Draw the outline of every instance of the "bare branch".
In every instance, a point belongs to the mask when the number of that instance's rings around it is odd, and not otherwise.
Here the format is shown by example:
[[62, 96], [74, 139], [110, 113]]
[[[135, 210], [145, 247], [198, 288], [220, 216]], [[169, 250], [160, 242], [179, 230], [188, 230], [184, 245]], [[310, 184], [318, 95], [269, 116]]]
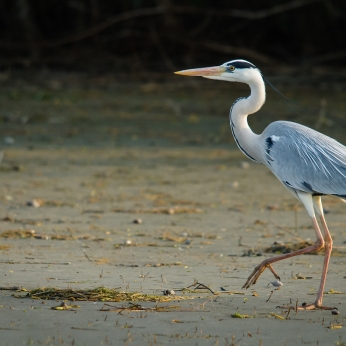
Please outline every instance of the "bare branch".
[[190, 47], [199, 48], [203, 47], [210, 50], [222, 53], [235, 55], [242, 56], [261, 62], [268, 63], [275, 63], [276, 61], [268, 56], [257, 51], [249, 48], [237, 47], [225, 44], [215, 42], [211, 41], [204, 41], [200, 42], [193, 40], [184, 39], [180, 37], [172, 36], [170, 34], [169, 38], [174, 40], [182, 44], [186, 45]]
[[202, 42], [202, 47], [203, 46], [211, 50], [212, 50], [223, 53], [241, 56], [245, 56], [256, 60], [260, 62], [269, 63], [273, 63], [274, 61], [273, 59], [264, 54], [252, 49], [241, 47], [236, 47], [229, 45], [219, 43], [210, 41], [204, 41], [206, 42]]
[[272, 16], [291, 10], [311, 4], [320, 0], [294, 0], [285, 4], [276, 5], [268, 9], [261, 10], [257, 11], [237, 10], [238, 9], [226, 10], [227, 9], [218, 10], [213, 8], [207, 9], [200, 8], [192, 6], [172, 6], [170, 9], [176, 13], [205, 14], [208, 15], [220, 16], [224, 16], [235, 17], [246, 19], [255, 20], [261, 19]]
[[[49, 47], [49, 48], [61, 46], [70, 43], [76, 42], [92, 36], [118, 23], [129, 20], [141, 17], [153, 16], [163, 14], [165, 9], [163, 6], [157, 6], [159, 7], [146, 8], [124, 12], [118, 15], [112, 16], [108, 18], [104, 21], [90, 28], [79, 33], [68, 36], [60, 39], [54, 40], [37, 42], [37, 46], [42, 47]], [[0, 42], [0, 47], [14, 49], [22, 49], [28, 46], [26, 43]]]
[[52, 47], [59, 46], [69, 43], [75, 42], [86, 38], [94, 35], [102, 31], [115, 24], [132, 19], [149, 16], [158, 15], [164, 13], [165, 8], [160, 6], [152, 8], [146, 8], [135, 10], [125, 12], [108, 18], [104, 21], [80, 33], [67, 37], [50, 42], [46, 42], [44, 45], [48, 47]]
[[[160, 15], [166, 13], [166, 9], [165, 6], [156, 6], [158, 7], [145, 8], [124, 12], [118, 15], [112, 16], [108, 18], [104, 21], [86, 30], [60, 39], [47, 41], [35, 42], [37, 47], [48, 47], [52, 48], [79, 41], [92, 36], [118, 23], [141, 17]], [[256, 20], [271, 16], [308, 5], [319, 0], [294, 0], [288, 3], [277, 5], [265, 10], [255, 11], [235, 10], [237, 9], [229, 10], [206, 9], [190, 6], [175, 6], [169, 7], [170, 11], [177, 13], [205, 14], [209, 16], [228, 16], [246, 19]], [[29, 45], [26, 43], [0, 42], [0, 46], [4, 48], [17, 49], [21, 49], [25, 48]], [[217, 51], [234, 52], [234, 50], [231, 51], [229, 47], [225, 50], [225, 45], [224, 47], [207, 44], [212, 49]], [[267, 61], [266, 58], [259, 56], [259, 61]], [[252, 53], [250, 56], [254, 56]]]

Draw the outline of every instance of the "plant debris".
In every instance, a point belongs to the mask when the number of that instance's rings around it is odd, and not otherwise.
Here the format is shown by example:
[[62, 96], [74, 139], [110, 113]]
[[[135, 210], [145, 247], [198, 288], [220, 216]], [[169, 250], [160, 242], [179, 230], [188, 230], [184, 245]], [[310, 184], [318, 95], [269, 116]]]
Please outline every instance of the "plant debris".
[[125, 311], [128, 312], [167, 312], [176, 311], [178, 310], [179, 312], [186, 311], [191, 311], [191, 309], [182, 309], [178, 306], [169, 306], [167, 305], [163, 306], [147, 307], [143, 307], [143, 306], [139, 304], [135, 304], [130, 302], [128, 306], [116, 306], [108, 304], [104, 304], [100, 311], [114, 312], [118, 312], [120, 314]]
[[135, 243], [129, 240], [128, 240], [121, 243], [114, 244], [114, 248], [117, 249], [124, 247], [143, 247], [147, 246], [150, 247], [158, 247], [163, 245], [159, 245], [156, 243], [149, 243], [151, 242], [145, 243]]
[[[215, 294], [215, 292], [213, 291], [207, 286], [203, 284], [198, 282], [195, 280], [193, 284], [182, 289], [181, 291], [186, 292], [191, 292], [196, 293], [198, 289], [199, 290], [204, 289], [209, 291], [210, 293]], [[190, 288], [194, 286], [196, 287], [192, 288]]]
[[[46, 287], [32, 290], [27, 293], [25, 297], [32, 299], [53, 300], [87, 301], [119, 302], [124, 301], [130, 301], [134, 302], [138, 301], [151, 302], [167, 302], [175, 300], [180, 300], [195, 299], [191, 296], [166, 296], [162, 295], [146, 294], [139, 292], [126, 292], [115, 289], [110, 289], [103, 287], [85, 290], [81, 289], [44, 288]], [[17, 298], [23, 298], [23, 295], [13, 295]]]
[[260, 253], [255, 252], [253, 249], [249, 249], [247, 250], [243, 250], [243, 253], [241, 257], [258, 257], [263, 255]]
[[168, 215], [186, 213], [190, 214], [195, 213], [203, 213], [203, 210], [198, 208], [182, 206], [175, 206], [173, 207], [165, 207], [145, 209], [129, 209], [117, 208], [111, 210], [114, 212], [119, 213], [123, 213], [144, 214], [149, 213], [158, 214], [170, 214]]
[[330, 289], [329, 291], [323, 293], [326, 294], [346, 294], [346, 292], [336, 291], [334, 289]]
[[37, 237], [36, 231], [34, 230], [27, 230], [17, 229], [15, 230], [10, 230], [0, 233], [0, 237], [8, 239], [9, 238], [33, 238]]
[[68, 202], [64, 201], [49, 200], [45, 200], [47, 201], [40, 199], [36, 198], [26, 202], [26, 206], [28, 206], [38, 208], [42, 206], [55, 207], [75, 207], [75, 204], [73, 203]]
[[[285, 254], [302, 249], [313, 245], [315, 244], [309, 241], [300, 241], [296, 243], [288, 242], [287, 243], [281, 242], [275, 242], [269, 247], [264, 250], [266, 253]], [[312, 253], [310, 254], [316, 254], [316, 252]], [[322, 252], [321, 249], [318, 253]]]
[[[108, 239], [106, 238], [100, 238], [92, 237], [88, 235], [84, 235], [80, 236], [79, 237], [68, 234], [52, 234], [52, 235], [36, 233], [36, 231], [31, 229], [31, 230], [16, 229], [14, 230], [10, 230], [0, 233], [0, 238], [12, 239], [17, 238], [30, 238], [48, 240], [48, 239], [55, 240], [76, 240], [80, 239], [83, 240], [104, 241]], [[69, 232], [68, 228], [67, 231]]]
[[186, 237], [180, 237], [172, 235], [168, 232], [165, 232], [159, 239], [167, 241], [170, 241], [180, 243], [185, 243], [186, 241]]
[[246, 314], [241, 314], [238, 312], [234, 313], [236, 314], [231, 314], [231, 317], [234, 318], [242, 318], [240, 319], [248, 318], [252, 318], [255, 316]]
[[0, 221], [7, 222], [25, 224], [39, 226], [41, 226], [43, 222], [49, 222], [50, 220], [51, 219], [47, 218], [41, 220], [25, 219], [15, 219], [8, 216], [5, 217], [0, 219]]
[[69, 310], [77, 308], [80, 308], [80, 306], [76, 305], [68, 305], [64, 302], [61, 303], [61, 304], [57, 306], [51, 307], [52, 310]]
[[285, 317], [282, 316], [271, 312], [270, 315], [276, 318], [277, 319], [285, 320]]

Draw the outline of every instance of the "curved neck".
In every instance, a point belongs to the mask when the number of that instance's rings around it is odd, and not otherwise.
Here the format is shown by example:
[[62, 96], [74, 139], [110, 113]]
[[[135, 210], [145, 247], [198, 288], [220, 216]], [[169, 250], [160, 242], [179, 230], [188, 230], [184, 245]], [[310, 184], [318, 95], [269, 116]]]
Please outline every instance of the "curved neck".
[[248, 115], [256, 112], [261, 108], [265, 101], [265, 85], [261, 75], [258, 71], [257, 73], [252, 76], [251, 80], [248, 84], [251, 90], [250, 97], [238, 99], [233, 105], [230, 112], [230, 123], [233, 135], [238, 146], [243, 153], [251, 159], [257, 162], [260, 162], [260, 155], [258, 143], [258, 135], [252, 132], [248, 124], [247, 119]]

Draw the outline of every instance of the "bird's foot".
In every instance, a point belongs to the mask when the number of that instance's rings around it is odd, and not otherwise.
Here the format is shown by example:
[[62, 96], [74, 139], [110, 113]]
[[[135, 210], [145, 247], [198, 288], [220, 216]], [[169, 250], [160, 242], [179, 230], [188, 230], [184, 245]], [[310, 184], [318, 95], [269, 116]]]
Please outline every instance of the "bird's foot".
[[279, 276], [271, 265], [268, 261], [269, 260], [265, 260], [257, 266], [255, 268], [251, 274], [248, 278], [246, 282], [243, 286], [242, 288], [246, 288], [246, 289], [255, 284], [260, 276], [264, 271], [267, 268], [272, 272], [275, 278], [279, 281], [280, 281], [280, 277]]
[[293, 310], [294, 311], [313, 310], [332, 310], [332, 313], [336, 315], [340, 314], [339, 313], [337, 308], [335, 307], [331, 307], [320, 305], [320, 304], [316, 302], [311, 304], [304, 303], [300, 306], [296, 305], [296, 306], [291, 305], [281, 306], [277, 306], [277, 308]]

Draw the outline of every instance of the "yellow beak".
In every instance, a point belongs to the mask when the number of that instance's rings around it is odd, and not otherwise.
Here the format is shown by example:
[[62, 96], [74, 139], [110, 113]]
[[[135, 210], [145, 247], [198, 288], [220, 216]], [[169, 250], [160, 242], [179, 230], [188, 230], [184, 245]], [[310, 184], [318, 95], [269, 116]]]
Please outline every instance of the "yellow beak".
[[222, 73], [226, 72], [226, 67], [220, 66], [215, 66], [213, 67], [201, 68], [185, 70], [174, 72], [176, 74], [188, 76], [218, 76], [222, 75]]

